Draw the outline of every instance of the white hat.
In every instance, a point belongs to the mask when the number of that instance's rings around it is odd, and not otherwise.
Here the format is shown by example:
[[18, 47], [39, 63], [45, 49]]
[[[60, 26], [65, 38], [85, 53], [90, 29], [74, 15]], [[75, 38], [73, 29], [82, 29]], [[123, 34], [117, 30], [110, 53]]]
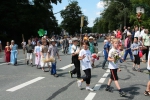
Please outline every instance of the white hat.
[[94, 39], [91, 35], [89, 38], [90, 41], [90, 39]]
[[74, 37], [73, 39], [72, 37], [72, 41], [78, 41], [78, 38]]
[[11, 40], [11, 42], [14, 42], [14, 40]]
[[127, 36], [133, 35], [129, 32], [127, 32]]
[[51, 39], [50, 42], [56, 42], [56, 40], [55, 39]]
[[106, 41], [108, 40], [104, 40], [104, 43], [108, 42]]

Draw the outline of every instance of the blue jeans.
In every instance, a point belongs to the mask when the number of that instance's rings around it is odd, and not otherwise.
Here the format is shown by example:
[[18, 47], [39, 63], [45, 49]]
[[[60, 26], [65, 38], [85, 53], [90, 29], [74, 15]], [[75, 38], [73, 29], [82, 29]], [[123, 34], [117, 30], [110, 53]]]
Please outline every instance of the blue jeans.
[[54, 62], [53, 64], [52, 62], [51, 73], [53, 75], [57, 74], [56, 73], [56, 62]]
[[106, 50], [104, 50], [104, 60], [102, 64], [102, 68], [104, 68], [108, 58], [108, 54]]
[[130, 59], [133, 60], [133, 56], [131, 50], [132, 49], [127, 49], [129, 50], [125, 50], [124, 59], [125, 61], [128, 54], [129, 52], [130, 56]]

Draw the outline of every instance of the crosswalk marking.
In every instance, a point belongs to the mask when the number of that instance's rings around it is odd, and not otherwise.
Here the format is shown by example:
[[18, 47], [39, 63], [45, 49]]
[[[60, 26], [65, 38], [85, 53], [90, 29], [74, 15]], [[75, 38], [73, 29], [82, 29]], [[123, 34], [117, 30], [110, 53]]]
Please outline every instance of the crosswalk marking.
[[108, 77], [109, 73], [105, 73], [103, 76], [104, 78]]
[[104, 82], [106, 78], [102, 78], [97, 82], [99, 83], [103, 83]]
[[36, 78], [24, 83], [14, 87], [7, 90], [5, 91], [13, 92], [22, 88], [36, 82], [40, 80], [46, 78], [44, 77], [38, 77]]
[[102, 85], [103, 84], [96, 84], [93, 89], [96, 91], [99, 90]]
[[[0, 64], [1, 65], [5, 65], [9, 63], [4, 63]], [[19, 59], [21, 60], [17, 60], [17, 61], [21, 61], [26, 59]]]
[[84, 99], [87, 100], [93, 100], [93, 99], [96, 94], [97, 93], [90, 92], [86, 98]]
[[74, 64], [70, 64], [66, 66], [65, 66], [59, 69], [64, 70], [70, 67], [74, 66]]
[[110, 71], [108, 68], [106, 72], [109, 73]]

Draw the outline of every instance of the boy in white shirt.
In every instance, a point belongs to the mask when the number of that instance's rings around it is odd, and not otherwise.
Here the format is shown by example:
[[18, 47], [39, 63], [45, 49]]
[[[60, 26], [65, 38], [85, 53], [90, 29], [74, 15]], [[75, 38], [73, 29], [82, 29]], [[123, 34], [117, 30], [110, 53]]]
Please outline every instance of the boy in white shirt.
[[78, 80], [78, 82], [77, 80], [78, 86], [81, 90], [82, 84], [85, 80], [86, 84], [86, 90], [93, 91], [95, 91], [93, 89], [89, 87], [90, 83], [91, 75], [91, 68], [92, 68], [90, 60], [91, 60], [91, 53], [88, 48], [89, 44], [86, 40], [84, 43], [83, 41], [83, 48], [80, 52], [79, 54], [79, 58], [78, 58], [80, 61], [81, 66], [83, 71], [84, 71], [86, 75], [82, 80]]
[[114, 60], [113, 53], [117, 52], [118, 42], [119, 42], [118, 39], [113, 39], [112, 42], [113, 47], [112, 48], [109, 52], [108, 57], [109, 64], [108, 67], [109, 68], [111, 73], [110, 78], [108, 82], [107, 86], [105, 90], [108, 91], [110, 91], [110, 86], [112, 82], [113, 81], [114, 81], [117, 88], [119, 92], [120, 96], [124, 96], [127, 94], [122, 91], [118, 82], [118, 77], [117, 73], [118, 69], [118, 63], [119, 59], [116, 60], [115, 58]]

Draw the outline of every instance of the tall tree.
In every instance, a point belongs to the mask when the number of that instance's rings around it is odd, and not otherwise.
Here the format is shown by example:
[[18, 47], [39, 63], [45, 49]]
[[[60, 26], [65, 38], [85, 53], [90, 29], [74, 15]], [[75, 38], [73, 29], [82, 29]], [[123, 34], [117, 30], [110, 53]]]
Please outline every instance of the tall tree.
[[[81, 10], [80, 6], [78, 6], [78, 2], [77, 1], [73, 1], [70, 3], [69, 4], [62, 12], [61, 10], [61, 16], [63, 19], [63, 21], [61, 23], [61, 27], [67, 31], [68, 32], [70, 33], [68, 34], [73, 34], [77, 32], [78, 34], [80, 31], [80, 27], [81, 17], [83, 14]], [[84, 22], [84, 26], [87, 26], [88, 24], [88, 19], [85, 15]]]

